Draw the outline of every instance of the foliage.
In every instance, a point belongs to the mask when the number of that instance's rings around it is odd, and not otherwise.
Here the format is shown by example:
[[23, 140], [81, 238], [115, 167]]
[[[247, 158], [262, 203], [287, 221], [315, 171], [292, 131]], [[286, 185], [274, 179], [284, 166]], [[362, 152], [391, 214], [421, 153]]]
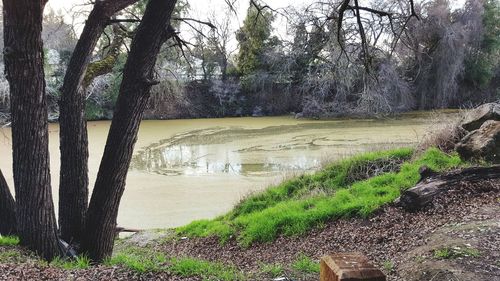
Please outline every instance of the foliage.
[[109, 266], [116, 265], [120, 265], [137, 272], [141, 273], [162, 271], [167, 270], [165, 266], [167, 259], [165, 255], [161, 253], [157, 253], [150, 250], [141, 248], [133, 247], [129, 247], [117, 253], [109, 259], [105, 261], [105, 264]]
[[13, 246], [18, 245], [20, 241], [18, 237], [16, 236], [1, 236], [0, 234], [0, 246]]
[[495, 70], [498, 66], [500, 62], [500, 3], [495, 0], [485, 0], [484, 5], [484, 13], [482, 17], [483, 27], [483, 37], [478, 48], [474, 49], [471, 54], [467, 59], [466, 64], [466, 78], [479, 87], [484, 88], [488, 86], [495, 74]]
[[269, 275], [274, 278], [280, 277], [283, 273], [283, 268], [281, 265], [277, 264], [261, 264], [261, 273], [268, 275]]
[[22, 255], [20, 251], [11, 249], [8, 250], [0, 251], [0, 262], [3, 263], [20, 263], [25, 261], [26, 259], [26, 257]]
[[60, 268], [68, 270], [81, 269], [86, 269], [90, 267], [91, 263], [90, 259], [86, 256], [78, 256], [74, 259], [63, 259], [58, 257], [50, 262], [50, 265]]
[[309, 257], [301, 253], [292, 264], [292, 268], [300, 272], [305, 273], [318, 273], [320, 272], [320, 268], [319, 263], [314, 261]]
[[383, 266], [386, 271], [391, 272], [394, 270], [394, 263], [392, 261], [388, 260], [387, 260], [383, 262]]
[[263, 60], [263, 54], [266, 48], [271, 42], [271, 26], [273, 19], [273, 15], [268, 10], [257, 7], [251, 3], [248, 9], [246, 17], [241, 28], [237, 33], [236, 38], [240, 45], [237, 63], [238, 63], [238, 68], [241, 75], [247, 75], [252, 74], [259, 69], [265, 66], [266, 64]]
[[[2, 72], [2, 74], [0, 74], [0, 113], [3, 112], [9, 112], [10, 96], [9, 86], [5, 76]], [[0, 68], [4, 68], [3, 64], [4, 63], [0, 64]]]
[[204, 236], [217, 235], [224, 241], [235, 235], [240, 243], [244, 246], [248, 246], [255, 242], [262, 242], [273, 241], [279, 235], [301, 235], [329, 220], [355, 216], [366, 217], [385, 204], [390, 202], [399, 196], [400, 192], [414, 185], [420, 178], [418, 170], [423, 164], [437, 171], [454, 167], [463, 164], [457, 155], [449, 156], [436, 149], [430, 149], [418, 158], [404, 163], [398, 171], [385, 172], [381, 174], [372, 174], [373, 177], [348, 180], [353, 168], [359, 163], [368, 159], [399, 157], [406, 159], [411, 156], [411, 150], [402, 149], [393, 151], [367, 154], [333, 164], [314, 174], [301, 176], [286, 182], [276, 187], [272, 187], [261, 193], [251, 196], [244, 200], [232, 211], [224, 216], [211, 220], [196, 221], [177, 230], [180, 234], [191, 236]]
[[105, 115], [104, 109], [99, 105], [92, 101], [87, 100], [85, 110], [85, 115], [86, 119], [90, 121], [99, 120], [103, 119]]
[[49, 96], [52, 109], [52, 111], [55, 111], [53, 103], [59, 99], [59, 90], [62, 85], [66, 69], [67, 66], [77, 39], [74, 33], [72, 26], [64, 21], [64, 15], [59, 11], [48, 9], [44, 17], [43, 21], [42, 38], [44, 42], [44, 64], [45, 78], [47, 83], [46, 90]]
[[170, 261], [169, 271], [181, 276], [188, 277], [197, 276], [203, 278], [203, 280], [210, 280], [233, 281], [246, 280], [244, 274], [234, 267], [225, 265], [221, 263], [210, 262], [193, 258], [186, 257], [184, 258], [172, 258]]
[[393, 62], [389, 61], [384, 61], [379, 63], [376, 75], [378, 79], [374, 79], [368, 76], [365, 88], [360, 97], [356, 110], [358, 115], [369, 114], [386, 114], [407, 111], [414, 107], [415, 102], [410, 90], [410, 84], [401, 77], [400, 76]]
[[463, 257], [476, 257], [480, 256], [480, 252], [476, 249], [469, 247], [464, 247], [457, 246], [453, 247], [445, 247], [437, 249], [433, 251], [433, 254], [436, 259], [453, 259]]

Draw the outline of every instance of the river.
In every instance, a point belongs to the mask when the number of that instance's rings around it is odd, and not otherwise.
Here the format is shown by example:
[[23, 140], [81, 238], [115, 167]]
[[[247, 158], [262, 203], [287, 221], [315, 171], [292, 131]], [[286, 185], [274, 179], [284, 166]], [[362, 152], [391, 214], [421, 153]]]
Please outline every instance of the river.
[[[435, 116], [430, 113], [412, 113], [396, 118], [381, 120], [359, 119], [317, 120], [296, 119], [289, 117], [234, 118], [212, 119], [143, 121], [127, 180], [127, 184], [119, 212], [118, 222], [120, 226], [135, 228], [162, 228], [180, 226], [196, 219], [211, 218], [224, 213], [245, 196], [293, 175], [316, 170], [328, 161], [363, 151], [413, 145], [421, 138]], [[109, 121], [88, 122], [89, 148], [89, 168], [90, 182], [94, 183], [110, 125]], [[57, 206], [57, 189], [59, 177], [59, 129], [57, 124], [49, 124], [49, 142], [51, 157], [51, 170], [54, 198]], [[0, 132], [0, 167], [12, 188], [12, 160], [10, 134], [10, 128], [2, 128]]]

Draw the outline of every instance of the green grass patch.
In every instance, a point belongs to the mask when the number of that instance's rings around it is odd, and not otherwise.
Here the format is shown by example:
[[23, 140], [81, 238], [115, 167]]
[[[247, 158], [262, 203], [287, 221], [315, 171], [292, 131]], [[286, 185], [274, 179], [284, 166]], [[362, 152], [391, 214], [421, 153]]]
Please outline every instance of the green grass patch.
[[220, 242], [224, 243], [232, 237], [235, 233], [235, 229], [226, 222], [222, 216], [213, 220], [198, 220], [191, 223], [187, 225], [177, 229], [178, 233], [182, 235], [186, 235], [190, 237], [207, 237], [212, 235], [216, 235], [220, 238]]
[[185, 277], [191, 277], [195, 276], [203, 278], [205, 280], [215, 280], [228, 281], [245, 280], [247, 279], [244, 274], [234, 267], [225, 265], [221, 263], [216, 263], [187, 257], [185, 258], [172, 258], [170, 261], [169, 271], [177, 275]]
[[273, 278], [274, 278], [282, 276], [284, 271], [282, 266], [278, 264], [270, 264], [264, 263], [260, 265], [260, 269], [261, 273], [271, 276]]
[[68, 270], [82, 269], [86, 269], [90, 267], [91, 265], [91, 260], [86, 256], [78, 256], [74, 259], [63, 259], [58, 257], [51, 261], [50, 264], [52, 266]]
[[320, 271], [320, 267], [319, 262], [314, 261], [309, 257], [303, 254], [300, 254], [297, 258], [292, 264], [292, 268], [302, 273], [319, 273]]
[[245, 280], [245, 276], [233, 266], [227, 266], [221, 263], [210, 262], [193, 258], [168, 258], [163, 253], [159, 253], [151, 249], [135, 247], [127, 247], [115, 253], [111, 258], [106, 260], [104, 264], [108, 266], [122, 266], [135, 272], [141, 274], [151, 272], [155, 272], [168, 271], [177, 275], [187, 277], [194, 276], [203, 278], [205, 280], [220, 280], [224, 281]]
[[16, 250], [6, 250], [0, 252], [0, 263], [20, 263], [26, 261], [27, 257], [26, 257], [20, 252]]
[[480, 256], [480, 252], [476, 249], [469, 247], [465, 247], [456, 246], [452, 247], [445, 247], [438, 249], [434, 250], [433, 254], [436, 259], [452, 259], [464, 257], [478, 257]]
[[0, 246], [14, 246], [18, 245], [20, 241], [18, 237], [16, 236], [0, 236]]
[[386, 271], [388, 272], [392, 272], [394, 269], [394, 263], [392, 261], [388, 260], [387, 260], [383, 262], [383, 266]]
[[232, 218], [262, 210], [276, 205], [280, 202], [292, 199], [300, 199], [310, 194], [312, 190], [322, 190], [328, 193], [336, 190], [340, 188], [344, 188], [361, 179], [365, 179], [370, 173], [369, 167], [379, 167], [383, 169], [388, 166], [394, 167], [394, 163], [396, 163], [408, 160], [412, 157], [413, 150], [409, 148], [403, 148], [395, 150], [365, 153], [332, 163], [321, 170], [311, 175], [303, 175], [284, 182], [277, 186], [268, 188], [264, 192], [249, 197], [239, 203], [229, 215]]
[[155, 252], [151, 250], [141, 248], [133, 247], [129, 247], [117, 253], [104, 262], [107, 266], [119, 265], [139, 273], [154, 272], [163, 271], [167, 269], [166, 265], [167, 261], [167, 258], [164, 254]]
[[[366, 217], [385, 204], [391, 202], [399, 196], [401, 192], [415, 185], [420, 177], [418, 170], [421, 166], [425, 165], [436, 171], [446, 170], [463, 164], [459, 157], [455, 155], [448, 155], [436, 149], [431, 148], [416, 159], [410, 160], [412, 153], [412, 149], [401, 149], [382, 152], [369, 153], [337, 162], [312, 175], [305, 175], [286, 181], [278, 186], [272, 187], [261, 193], [253, 195], [243, 201], [232, 211], [226, 215], [212, 220], [206, 220], [196, 221], [186, 226], [177, 229], [179, 234], [188, 236], [203, 237], [213, 235], [219, 236], [223, 242], [234, 235], [243, 246], [248, 246], [255, 242], [271, 242], [279, 235], [302, 235], [312, 228], [321, 226], [326, 222], [334, 219], [354, 217]], [[393, 165], [404, 160], [408, 162], [397, 164], [398, 168], [381, 174], [373, 173], [366, 167], [388, 164]], [[320, 190], [325, 192], [310, 192]]]

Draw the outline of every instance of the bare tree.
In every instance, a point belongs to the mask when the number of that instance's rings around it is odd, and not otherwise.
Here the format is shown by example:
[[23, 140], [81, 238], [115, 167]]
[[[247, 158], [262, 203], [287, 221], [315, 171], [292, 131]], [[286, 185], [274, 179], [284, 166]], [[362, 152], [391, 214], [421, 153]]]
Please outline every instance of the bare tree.
[[214, 25], [214, 27], [209, 34], [208, 39], [208, 44], [212, 47], [215, 54], [215, 59], [219, 66], [222, 80], [225, 81], [228, 75], [229, 57], [233, 54], [235, 50], [230, 49], [229, 45], [231, 38], [235, 31], [231, 29], [232, 23], [232, 12], [229, 6], [226, 10], [223, 15], [224, 16], [212, 14], [210, 18], [210, 22]]
[[[409, 61], [414, 64], [409, 66], [413, 71], [412, 75], [415, 82], [418, 106], [423, 109], [448, 107], [457, 104], [458, 98], [459, 80], [463, 77], [466, 58], [470, 53], [468, 49], [475, 45], [481, 35], [480, 29], [482, 18], [478, 15], [482, 14], [482, 5], [474, 4], [475, 0], [468, 0], [464, 10], [452, 12], [448, 2], [438, 0], [426, 3], [422, 8], [422, 13], [426, 15], [419, 23], [410, 27], [411, 32], [406, 33], [402, 39], [413, 50], [413, 60]], [[472, 18], [470, 14], [476, 15]]]

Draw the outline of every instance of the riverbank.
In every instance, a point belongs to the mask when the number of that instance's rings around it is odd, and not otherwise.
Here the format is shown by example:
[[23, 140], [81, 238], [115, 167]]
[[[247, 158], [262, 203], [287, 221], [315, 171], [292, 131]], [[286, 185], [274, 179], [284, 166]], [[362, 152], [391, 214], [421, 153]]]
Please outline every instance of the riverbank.
[[[123, 227], [141, 229], [178, 227], [197, 219], [212, 218], [227, 212], [248, 193], [258, 191], [292, 176], [313, 172], [321, 168], [323, 164], [361, 152], [390, 148], [415, 145], [434, 121], [430, 112], [414, 118], [379, 120], [299, 120], [289, 117], [235, 118], [153, 121], [143, 121], [141, 125], [118, 217], [118, 224]], [[109, 128], [110, 121], [88, 122], [89, 150], [89, 187], [91, 190], [96, 177]], [[57, 124], [49, 124], [49, 147], [54, 203], [58, 203], [58, 186], [60, 166], [59, 145], [59, 128]], [[10, 128], [0, 129], [0, 167], [10, 187], [13, 188], [11, 139]]]
[[[412, 186], [418, 181], [418, 168], [424, 164], [436, 170], [458, 169], [465, 164], [456, 155], [447, 155], [434, 148], [416, 157], [411, 149], [400, 149], [387, 152], [369, 153], [333, 163], [316, 173], [291, 179], [243, 200], [231, 212], [214, 220], [197, 221], [176, 230], [151, 230], [117, 241], [114, 256], [102, 266], [91, 266], [84, 257], [72, 262], [57, 261], [47, 265], [14, 245], [15, 241], [0, 240], [0, 279], [15, 280], [50, 279], [55, 280], [202, 280], [269, 280], [280, 277], [290, 278], [285, 280], [317, 280], [319, 257], [331, 252], [346, 251], [359, 251], [366, 255], [393, 280], [440, 280], [446, 279], [491, 280], [500, 277], [498, 233], [500, 181], [487, 181], [476, 184], [461, 184], [448, 193], [438, 196], [431, 205], [420, 211], [412, 213], [405, 211], [392, 203], [400, 191]], [[294, 212], [299, 204], [302, 208], [300, 212]], [[268, 220], [273, 226], [265, 227]], [[326, 206], [336, 207], [329, 210]]]

